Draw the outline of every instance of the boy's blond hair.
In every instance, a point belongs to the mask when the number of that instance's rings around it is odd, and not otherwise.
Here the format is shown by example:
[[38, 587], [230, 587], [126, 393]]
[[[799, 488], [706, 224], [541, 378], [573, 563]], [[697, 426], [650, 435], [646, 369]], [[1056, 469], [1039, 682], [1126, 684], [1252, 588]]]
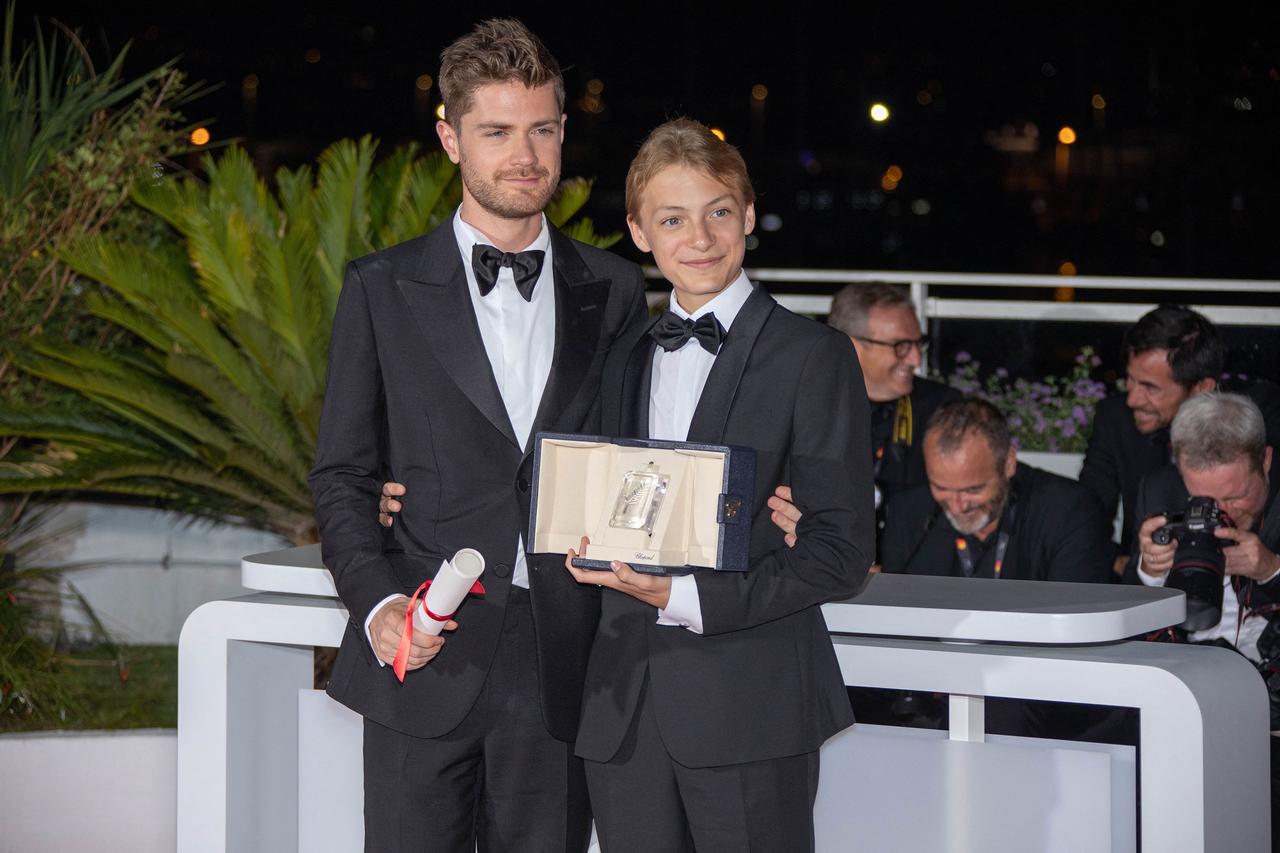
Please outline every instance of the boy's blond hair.
[[633, 219], [638, 219], [641, 194], [650, 181], [661, 171], [671, 165], [684, 165], [709, 176], [740, 192], [744, 205], [754, 203], [755, 196], [744, 160], [736, 148], [721, 139], [700, 123], [686, 117], [668, 121], [653, 130], [646, 139], [630, 166], [625, 183], [625, 202], [628, 215]]

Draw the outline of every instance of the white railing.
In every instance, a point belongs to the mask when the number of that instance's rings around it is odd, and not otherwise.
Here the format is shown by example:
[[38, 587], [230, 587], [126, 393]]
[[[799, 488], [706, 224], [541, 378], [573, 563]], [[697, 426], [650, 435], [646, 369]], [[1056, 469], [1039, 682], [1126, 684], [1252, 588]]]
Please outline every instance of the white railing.
[[[1177, 297], [1220, 325], [1280, 326], [1280, 290], [1280, 281], [1268, 280], [1036, 275], [860, 270], [815, 270], [776, 268], [757, 268], [746, 271], [753, 281], [765, 283], [818, 284], [832, 292], [845, 284], [879, 282], [907, 285], [922, 319], [982, 319], [1133, 323], [1157, 303]], [[1033, 300], [1003, 300], [930, 296], [931, 286], [991, 288], [1073, 288], [1076, 292], [1073, 301]], [[774, 294], [780, 303], [797, 314], [824, 315], [830, 312], [831, 293], [815, 294]], [[1092, 290], [1125, 290], [1151, 293], [1151, 299], [1141, 302], [1089, 302], [1086, 293]], [[1206, 297], [1228, 293], [1241, 294], [1275, 294], [1274, 298], [1259, 298], [1263, 305], [1235, 306], [1216, 304]], [[655, 291], [648, 294], [651, 306], [665, 299], [665, 292]], [[647, 278], [662, 279], [656, 267], [645, 267]]]

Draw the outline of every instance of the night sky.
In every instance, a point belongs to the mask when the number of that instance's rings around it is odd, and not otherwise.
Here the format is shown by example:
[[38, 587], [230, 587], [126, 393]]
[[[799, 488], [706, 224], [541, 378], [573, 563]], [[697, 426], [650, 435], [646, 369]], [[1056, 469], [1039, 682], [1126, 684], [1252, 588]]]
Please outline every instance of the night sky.
[[[1280, 166], [1280, 20], [1275, 3], [1029, 4], [1006, 13], [941, 12], [916, 4], [851, 4], [839, 13], [811, 0], [763, 4], [439, 4], [346, 4], [336, 13], [317, 4], [188, 2], [168, 5], [97, 2], [19, 3], [18, 18], [55, 17], [80, 30], [98, 58], [132, 40], [131, 67], [138, 71], [177, 55], [189, 76], [221, 87], [187, 109], [190, 118], [208, 119], [215, 142], [238, 137], [267, 168], [305, 162], [332, 140], [371, 132], [389, 146], [417, 138], [432, 148], [438, 89], [417, 90], [420, 75], [437, 76], [439, 50], [483, 16], [516, 15], [537, 31], [565, 67], [569, 121], [563, 174], [597, 178], [589, 213], [607, 230], [622, 228], [622, 177], [646, 131], [669, 116], [689, 115], [721, 129], [745, 154], [759, 193], [757, 208], [776, 230], [759, 229], [748, 265], [1054, 273], [1066, 263], [1087, 274], [1280, 278], [1280, 255], [1274, 251]], [[1077, 133], [1064, 169], [1056, 136], [1065, 124]], [[890, 118], [877, 125], [867, 111], [878, 100], [889, 107]], [[596, 102], [585, 101], [591, 80], [601, 85]]]

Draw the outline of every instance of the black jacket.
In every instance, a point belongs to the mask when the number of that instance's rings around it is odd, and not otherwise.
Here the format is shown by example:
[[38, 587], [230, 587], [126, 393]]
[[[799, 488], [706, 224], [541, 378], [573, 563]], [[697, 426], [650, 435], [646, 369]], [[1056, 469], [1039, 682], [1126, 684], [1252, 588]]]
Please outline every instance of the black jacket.
[[897, 401], [871, 404], [873, 441], [871, 450], [874, 455], [877, 451], [877, 420], [887, 418], [890, 422], [882, 457], [879, 461], [876, 481], [881, 490], [884, 501], [909, 488], [927, 483], [922, 445], [928, 421], [939, 406], [948, 401], [962, 396], [960, 392], [944, 384], [916, 377], [909, 397], [911, 418], [909, 436], [894, 436], [893, 423]]
[[[852, 713], [820, 604], [852, 596], [860, 589], [872, 560], [873, 508], [865, 388], [849, 337], [785, 310], [757, 286], [737, 315], [707, 380], [688, 431], [689, 441], [750, 446], [757, 454], [749, 573], [703, 571], [695, 575], [704, 623], [704, 636], [680, 627], [656, 625], [657, 609], [606, 588], [588, 673], [577, 753], [594, 761], [609, 761], [623, 742], [646, 677], [663, 742], [674, 760], [691, 767], [719, 766], [807, 753], [852, 722]], [[607, 434], [646, 437], [654, 343], [644, 323], [633, 328], [608, 356], [602, 390], [603, 429]], [[803, 515], [797, 547], [787, 548], [765, 502], [778, 484], [790, 485]]]
[[[1107, 518], [1114, 518], [1118, 505], [1123, 507], [1121, 548], [1124, 553], [1131, 550], [1134, 521], [1143, 518], [1136, 514], [1137, 492], [1143, 477], [1170, 464], [1169, 428], [1145, 435], [1138, 431], [1123, 395], [1115, 395], [1100, 402], [1096, 408], [1092, 430], [1079, 480], [1098, 497]], [[1266, 423], [1268, 445], [1280, 449], [1280, 386], [1260, 380], [1238, 390], [1258, 404]], [[1224, 385], [1223, 391], [1237, 390]]]
[[[1109, 537], [1110, 527], [1092, 495], [1076, 482], [1019, 463], [1011, 485], [1010, 499], [1014, 507], [1011, 533], [1000, 577], [1013, 579], [1109, 583], [1113, 550]], [[956, 554], [957, 533], [933, 498], [927, 485], [903, 492], [889, 504], [883, 557], [883, 571], [926, 575], [963, 576]], [[993, 577], [994, 547], [988, 547], [977, 564], [976, 577]]]
[[[518, 539], [528, 520], [530, 448], [518, 446], [482, 342], [453, 229], [447, 223], [429, 234], [350, 263], [334, 319], [327, 386], [314, 468], [310, 476], [324, 559], [350, 617], [329, 687], [332, 697], [379, 724], [422, 738], [448, 733], [463, 719], [484, 684], [501, 630]], [[553, 363], [532, 430], [580, 431], [593, 415], [606, 351], [624, 327], [644, 316], [643, 284], [639, 268], [611, 254], [573, 241], [552, 230], [557, 329]], [[403, 685], [376, 660], [362, 628], [376, 603], [394, 593], [409, 594], [463, 546], [478, 549], [486, 559], [485, 596], [467, 598], [457, 616], [460, 626], [429, 666], [408, 673]], [[536, 633], [544, 720], [551, 734], [565, 741], [574, 737], [589, 646], [599, 615], [599, 591], [576, 584], [558, 559], [529, 559], [529, 582]], [[392, 529], [386, 531], [376, 522], [380, 484], [389, 479], [405, 484], [410, 496]]]

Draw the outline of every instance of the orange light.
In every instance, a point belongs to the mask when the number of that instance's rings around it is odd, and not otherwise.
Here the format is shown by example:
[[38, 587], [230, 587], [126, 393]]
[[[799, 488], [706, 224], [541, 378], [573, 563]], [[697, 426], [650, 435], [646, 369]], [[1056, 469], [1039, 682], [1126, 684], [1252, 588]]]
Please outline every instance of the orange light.
[[256, 74], [250, 73], [243, 78], [242, 83], [242, 90], [244, 94], [249, 95], [256, 93], [259, 86], [259, 79]]
[[1094, 110], [1105, 110], [1107, 105], [1104, 97], [1100, 94], [1094, 94], [1091, 99], [1091, 104]]
[[1054, 301], [1059, 302], [1071, 302], [1075, 300], [1075, 288], [1068, 286], [1061, 286], [1054, 289]]
[[883, 190], [887, 192], [891, 192], [897, 189], [898, 181], [894, 180], [889, 174], [886, 174], [881, 177], [880, 185]]
[[316, 64], [320, 62], [321, 58], [321, 53], [318, 48], [312, 47], [307, 50], [304, 54], [304, 60], [309, 64]]
[[710, 128], [710, 132], [714, 135], [720, 140], [723, 141], [726, 139], [726, 135], [723, 130], [715, 127]]
[[189, 137], [192, 144], [198, 146], [202, 146], [208, 143], [211, 137], [210, 132], [204, 127], [194, 129]]
[[1063, 126], [1058, 133], [1058, 141], [1065, 145], [1073, 145], [1077, 140], [1077, 135], [1073, 128], [1069, 126]]
[[1072, 276], [1076, 275], [1078, 271], [1076, 265], [1068, 260], [1061, 263], [1058, 268], [1058, 274], [1065, 276]]
[[897, 164], [888, 166], [885, 175], [895, 182], [901, 181], [903, 175], [903, 171]]
[[421, 92], [428, 92], [432, 87], [434, 82], [432, 76], [428, 74], [422, 74], [417, 77], [415, 81], [415, 88]]
[[604, 82], [598, 79], [592, 79], [587, 82], [586, 87], [588, 93], [598, 96], [604, 91]]
[[764, 101], [768, 95], [768, 88], [762, 84], [757, 84], [752, 87], [751, 94], [752, 98], [757, 101]]

